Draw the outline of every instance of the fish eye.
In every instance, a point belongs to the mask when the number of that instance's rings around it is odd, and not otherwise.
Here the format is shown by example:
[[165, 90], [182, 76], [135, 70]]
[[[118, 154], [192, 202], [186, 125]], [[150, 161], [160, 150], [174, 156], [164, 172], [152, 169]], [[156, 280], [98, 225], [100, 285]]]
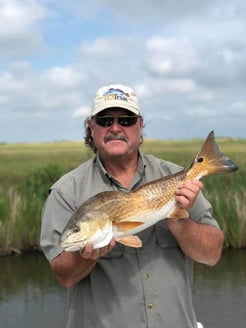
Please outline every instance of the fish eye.
[[73, 228], [73, 232], [76, 233], [80, 231], [80, 227], [77, 225]]
[[201, 161], [202, 163], [204, 159], [201, 157], [197, 159], [197, 162], [201, 163]]

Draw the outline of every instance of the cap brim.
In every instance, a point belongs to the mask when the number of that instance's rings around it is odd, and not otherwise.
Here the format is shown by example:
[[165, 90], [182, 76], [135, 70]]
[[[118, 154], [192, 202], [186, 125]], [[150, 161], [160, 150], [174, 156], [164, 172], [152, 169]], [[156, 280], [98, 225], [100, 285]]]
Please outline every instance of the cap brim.
[[125, 109], [137, 115], [141, 114], [140, 113], [138, 109], [131, 106], [130, 107], [128, 103], [127, 106], [121, 103], [123, 102], [116, 103], [118, 102], [115, 101], [111, 102], [113, 103], [108, 102], [103, 106], [104, 105], [99, 106], [96, 108], [94, 108], [93, 113], [92, 111], [91, 116], [94, 116], [101, 112], [101, 111], [112, 108], [120, 108]]

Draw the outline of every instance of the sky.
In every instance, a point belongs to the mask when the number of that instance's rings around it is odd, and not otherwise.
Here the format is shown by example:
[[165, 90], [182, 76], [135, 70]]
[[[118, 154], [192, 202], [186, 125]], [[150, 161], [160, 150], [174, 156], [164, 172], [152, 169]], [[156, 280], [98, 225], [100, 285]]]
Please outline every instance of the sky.
[[82, 140], [84, 135], [83, 121], [90, 113], [91, 104], [96, 92], [100, 87], [114, 83], [124, 84], [133, 88], [138, 97], [145, 122], [144, 138], [165, 139], [180, 139], [203, 138], [213, 129], [216, 137], [246, 138], [246, 0], [143, 0], [139, 1], [119, 0], [0, 0], [0, 143], [31, 142], [44, 142], [66, 140]]

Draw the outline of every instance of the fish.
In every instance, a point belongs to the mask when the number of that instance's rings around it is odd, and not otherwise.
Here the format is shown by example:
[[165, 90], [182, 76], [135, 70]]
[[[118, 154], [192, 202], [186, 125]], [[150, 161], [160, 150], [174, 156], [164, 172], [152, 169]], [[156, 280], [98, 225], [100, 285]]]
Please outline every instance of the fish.
[[60, 246], [66, 251], [71, 252], [81, 250], [85, 247], [88, 242], [92, 242], [95, 249], [108, 245], [113, 237], [118, 242], [124, 245], [137, 248], [142, 247], [142, 242], [136, 234], [166, 218], [177, 219], [189, 217], [189, 213], [175, 200], [175, 193], [181, 184], [189, 180], [198, 180], [205, 176], [212, 175], [218, 173], [230, 173], [235, 171], [239, 168], [235, 163], [221, 152], [215, 141], [214, 131], [211, 131], [202, 145], [200, 150], [195, 157], [189, 169], [182, 169], [176, 173], [152, 181], [143, 185], [137, 189], [129, 192], [117, 191], [107, 191], [101, 192], [90, 198], [79, 206], [70, 219], [61, 234], [60, 241]]

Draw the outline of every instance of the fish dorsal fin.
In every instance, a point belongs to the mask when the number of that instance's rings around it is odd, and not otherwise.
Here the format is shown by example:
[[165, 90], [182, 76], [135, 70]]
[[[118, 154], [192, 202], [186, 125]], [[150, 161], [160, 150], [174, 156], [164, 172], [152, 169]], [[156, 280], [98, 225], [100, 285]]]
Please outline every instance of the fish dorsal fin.
[[122, 244], [130, 247], [138, 248], [142, 247], [142, 242], [139, 238], [138, 236], [129, 235], [129, 236], [122, 237], [119, 239], [117, 241]]
[[117, 230], [120, 231], [127, 231], [135, 228], [140, 226], [144, 224], [143, 222], [137, 221], [129, 222], [131, 221], [117, 221], [112, 224], [115, 226], [117, 226]]
[[181, 206], [176, 206], [173, 210], [168, 213], [167, 218], [176, 219], [182, 219], [180, 218], [184, 219], [189, 217], [189, 215], [188, 211], [183, 208], [179, 207]]

